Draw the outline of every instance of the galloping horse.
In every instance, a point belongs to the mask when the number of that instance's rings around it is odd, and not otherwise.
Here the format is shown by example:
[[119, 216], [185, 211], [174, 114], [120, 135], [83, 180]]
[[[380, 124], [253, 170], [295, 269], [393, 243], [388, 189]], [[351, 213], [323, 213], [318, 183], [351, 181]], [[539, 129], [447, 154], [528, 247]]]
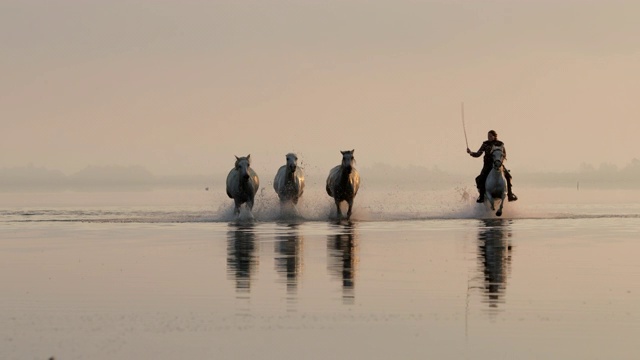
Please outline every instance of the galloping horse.
[[304, 187], [304, 174], [301, 168], [297, 166], [297, 155], [293, 153], [286, 154], [286, 165], [281, 166], [277, 172], [274, 181], [273, 186], [282, 204], [290, 200], [295, 206], [303, 193]]
[[342, 157], [342, 164], [332, 168], [326, 182], [326, 190], [329, 196], [334, 198], [337, 210], [338, 219], [342, 219], [342, 213], [340, 207], [340, 203], [345, 200], [348, 204], [347, 219], [349, 219], [352, 213], [353, 201], [356, 195], [360, 185], [360, 179], [359, 174], [353, 165], [355, 164], [355, 160], [353, 156], [354, 150], [349, 151], [341, 151]]
[[226, 182], [226, 191], [228, 196], [233, 199], [235, 204], [234, 213], [235, 215], [239, 215], [240, 211], [240, 206], [245, 203], [250, 212], [254, 204], [255, 195], [259, 187], [259, 180], [258, 176], [250, 166], [250, 155], [244, 157], [236, 157], [235, 167], [228, 174]]
[[493, 167], [487, 177], [485, 184], [485, 197], [491, 206], [491, 210], [495, 210], [495, 200], [500, 199], [500, 206], [496, 213], [497, 216], [501, 216], [506, 195], [506, 183], [503, 164], [504, 160], [504, 151], [503, 146], [494, 146], [491, 150], [491, 155], [493, 159]]

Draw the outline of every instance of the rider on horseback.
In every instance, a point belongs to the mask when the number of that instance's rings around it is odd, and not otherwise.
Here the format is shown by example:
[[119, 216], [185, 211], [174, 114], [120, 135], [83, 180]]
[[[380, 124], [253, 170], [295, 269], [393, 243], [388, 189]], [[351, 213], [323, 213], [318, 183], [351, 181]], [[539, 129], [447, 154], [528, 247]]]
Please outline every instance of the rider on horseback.
[[[491, 170], [493, 165], [493, 160], [491, 154], [491, 149], [495, 146], [502, 146], [504, 149], [504, 143], [498, 140], [496, 131], [490, 130], [488, 133], [488, 140], [483, 142], [481, 146], [477, 152], [473, 152], [467, 147], [467, 153], [474, 157], [480, 157], [484, 152], [484, 164], [480, 174], [475, 180], [479, 192], [479, 196], [477, 200], [478, 204], [484, 202], [485, 192], [485, 184], [487, 177]], [[507, 193], [508, 201], [515, 201], [519, 198], [512, 192], [512, 186], [511, 181], [512, 177], [509, 171], [505, 167], [504, 170], [507, 186]], [[506, 158], [506, 150], [503, 151]]]

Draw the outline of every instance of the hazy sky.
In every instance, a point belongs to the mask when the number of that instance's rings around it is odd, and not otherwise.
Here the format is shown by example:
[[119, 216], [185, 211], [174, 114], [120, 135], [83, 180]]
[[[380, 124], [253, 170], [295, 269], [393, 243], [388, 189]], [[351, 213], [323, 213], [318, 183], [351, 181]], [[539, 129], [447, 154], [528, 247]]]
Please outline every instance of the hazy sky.
[[297, 152], [307, 168], [323, 171], [340, 162], [339, 150], [354, 149], [360, 168], [379, 162], [407, 166], [412, 164], [461, 172], [478, 172], [482, 161], [467, 156], [459, 109], [463, 100], [470, 147], [476, 151], [489, 129], [495, 129], [507, 145], [511, 170], [576, 170], [583, 161], [597, 165], [605, 161], [621, 166], [640, 156], [638, 137], [640, 133], [640, 1], [534, 0], [488, 1], [331, 0], [181, 1], [121, 0], [0, 0], [0, 130], [0, 168], [32, 164], [73, 173], [89, 165], [142, 165], [157, 174], [228, 172], [235, 156], [251, 153], [256, 169], [276, 170], [290, 150]]

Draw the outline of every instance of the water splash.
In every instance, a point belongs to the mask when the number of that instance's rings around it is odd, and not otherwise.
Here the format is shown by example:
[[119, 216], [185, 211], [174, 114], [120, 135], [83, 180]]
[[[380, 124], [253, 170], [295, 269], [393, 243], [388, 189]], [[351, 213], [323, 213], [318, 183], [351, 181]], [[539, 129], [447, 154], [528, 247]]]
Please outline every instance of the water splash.
[[[223, 189], [212, 188], [208, 191], [192, 192], [164, 190], [145, 193], [131, 193], [111, 194], [107, 197], [93, 195], [87, 200], [87, 194], [59, 194], [63, 201], [60, 206], [53, 202], [36, 206], [5, 206], [0, 209], [0, 222], [108, 222], [173, 223], [186, 222], [195, 223], [218, 222], [277, 222], [332, 221], [336, 219], [335, 204], [319, 184], [309, 186], [296, 206], [289, 204], [282, 206], [274, 191], [270, 187], [260, 188], [252, 213], [243, 207], [238, 218], [233, 214], [233, 200], [228, 198]], [[371, 188], [364, 184], [356, 197], [351, 221], [390, 221], [444, 219], [481, 219], [498, 218], [485, 204], [475, 204], [476, 188], [453, 187], [443, 190], [416, 190], [393, 186]], [[511, 219], [588, 218], [609, 217], [638, 217], [640, 213], [640, 201], [630, 202], [638, 197], [637, 192], [611, 192], [581, 190], [570, 192], [565, 189], [536, 189], [518, 189], [519, 201], [507, 203], [502, 218]]]

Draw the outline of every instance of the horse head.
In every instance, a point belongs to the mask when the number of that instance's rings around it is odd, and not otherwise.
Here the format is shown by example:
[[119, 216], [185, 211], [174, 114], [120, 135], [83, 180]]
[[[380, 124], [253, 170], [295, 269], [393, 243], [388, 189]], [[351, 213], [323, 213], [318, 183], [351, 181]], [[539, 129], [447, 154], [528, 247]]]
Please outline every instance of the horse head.
[[354, 154], [354, 150], [349, 150], [351, 151], [341, 151], [342, 156], [342, 167], [348, 171], [350, 173], [352, 169], [355, 164], [355, 159], [353, 155]]
[[244, 157], [237, 157], [236, 155], [235, 169], [238, 171], [240, 175], [240, 179], [245, 180], [249, 179], [250, 175], [249, 176], [250, 158], [250, 153], [248, 156]]
[[287, 168], [290, 173], [294, 173], [296, 171], [297, 167], [297, 161], [298, 159], [296, 154], [294, 153], [290, 153], [286, 155], [286, 164]]
[[504, 160], [504, 151], [503, 146], [493, 146], [492, 151], [491, 149], [491, 154], [493, 161], [493, 168], [499, 171], [503, 164]]

